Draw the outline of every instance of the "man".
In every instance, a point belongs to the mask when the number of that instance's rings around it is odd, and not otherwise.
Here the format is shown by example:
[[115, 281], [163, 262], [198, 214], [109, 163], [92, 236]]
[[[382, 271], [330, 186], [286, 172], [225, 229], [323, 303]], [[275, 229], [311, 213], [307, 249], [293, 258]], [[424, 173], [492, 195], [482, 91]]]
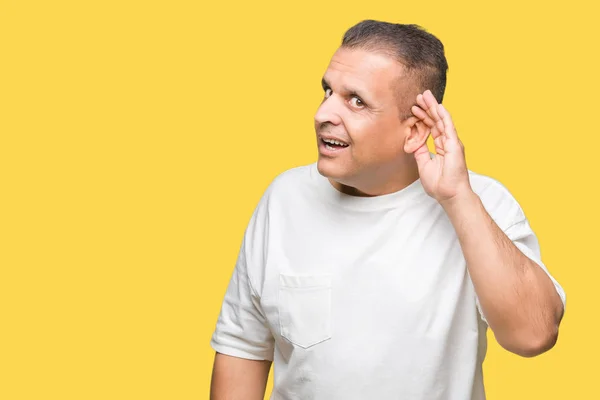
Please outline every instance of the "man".
[[[250, 220], [211, 343], [216, 352], [211, 391], [211, 399], [263, 399], [269, 368], [274, 360], [274, 387], [271, 399], [339, 399], [484, 400], [482, 370], [488, 325], [502, 347], [523, 357], [533, 357], [554, 347], [565, 306], [565, 293], [541, 261], [538, 242], [519, 204], [497, 180], [467, 170], [463, 148], [449, 114], [441, 104], [445, 88], [447, 65], [441, 41], [418, 27], [365, 20], [347, 31], [323, 78], [324, 98], [314, 118], [319, 154], [318, 163], [285, 171], [270, 184]], [[430, 153], [426, 145], [429, 134], [434, 139], [435, 153]]]

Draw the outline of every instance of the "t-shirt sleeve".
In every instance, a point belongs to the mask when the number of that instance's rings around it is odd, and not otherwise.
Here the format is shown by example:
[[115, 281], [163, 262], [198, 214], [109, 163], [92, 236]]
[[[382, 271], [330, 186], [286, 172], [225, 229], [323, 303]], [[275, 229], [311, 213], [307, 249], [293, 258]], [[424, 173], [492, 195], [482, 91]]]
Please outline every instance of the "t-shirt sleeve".
[[[262, 257], [253, 257], [251, 253], [256, 250], [260, 251], [261, 242], [260, 235], [261, 231], [266, 228], [261, 222], [262, 213], [256, 210], [245, 233], [234, 270], [226, 291], [215, 329], [210, 342], [211, 347], [217, 352], [228, 355], [253, 360], [273, 360], [274, 340], [266, 318], [260, 303], [260, 298], [253, 286], [249, 273], [255, 265], [249, 265]], [[259, 269], [263, 266], [255, 266]]]
[[[551, 280], [557, 292], [560, 297], [564, 308], [566, 305], [566, 295], [564, 289], [552, 275], [541, 259], [541, 252], [538, 239], [531, 227], [522, 209], [516, 200], [508, 191], [504, 186], [494, 181], [486, 191], [480, 196], [490, 215], [507, 236], [520, 251], [538, 265], [548, 276]], [[479, 299], [476, 294], [476, 305], [482, 319], [487, 323]]]

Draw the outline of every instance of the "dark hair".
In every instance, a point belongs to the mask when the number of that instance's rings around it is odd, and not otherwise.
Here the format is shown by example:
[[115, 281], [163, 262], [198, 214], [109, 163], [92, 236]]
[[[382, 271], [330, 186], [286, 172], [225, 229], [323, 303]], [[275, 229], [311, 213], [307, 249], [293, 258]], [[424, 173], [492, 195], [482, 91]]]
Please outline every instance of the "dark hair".
[[408, 75], [415, 78], [419, 91], [430, 89], [438, 102], [442, 103], [446, 85], [446, 76], [448, 65], [445, 57], [443, 44], [439, 39], [416, 24], [397, 24], [372, 20], [364, 20], [347, 30], [342, 41], [342, 48], [357, 49], [383, 53], [395, 59], [403, 65]]

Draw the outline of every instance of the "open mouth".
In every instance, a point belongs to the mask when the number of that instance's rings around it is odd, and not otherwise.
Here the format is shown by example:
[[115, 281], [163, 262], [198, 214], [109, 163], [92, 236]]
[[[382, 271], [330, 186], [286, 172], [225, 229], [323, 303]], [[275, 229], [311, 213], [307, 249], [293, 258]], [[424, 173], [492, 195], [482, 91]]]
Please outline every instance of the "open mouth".
[[348, 147], [349, 145], [343, 142], [338, 141], [333, 139], [329, 139], [321, 138], [321, 141], [324, 145], [326, 149], [331, 150], [339, 150]]

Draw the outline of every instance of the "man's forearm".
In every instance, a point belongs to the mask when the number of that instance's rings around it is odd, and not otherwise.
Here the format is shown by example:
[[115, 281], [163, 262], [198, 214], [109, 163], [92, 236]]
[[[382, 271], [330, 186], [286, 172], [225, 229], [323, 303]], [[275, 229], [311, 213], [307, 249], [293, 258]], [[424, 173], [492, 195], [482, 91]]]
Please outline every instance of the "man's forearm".
[[457, 233], [470, 275], [480, 302], [484, 314], [499, 343], [508, 350], [523, 356], [534, 356], [551, 348], [556, 340], [563, 306], [551, 280], [543, 270], [519, 250], [497, 225], [486, 211], [479, 197], [472, 191], [442, 204]]

